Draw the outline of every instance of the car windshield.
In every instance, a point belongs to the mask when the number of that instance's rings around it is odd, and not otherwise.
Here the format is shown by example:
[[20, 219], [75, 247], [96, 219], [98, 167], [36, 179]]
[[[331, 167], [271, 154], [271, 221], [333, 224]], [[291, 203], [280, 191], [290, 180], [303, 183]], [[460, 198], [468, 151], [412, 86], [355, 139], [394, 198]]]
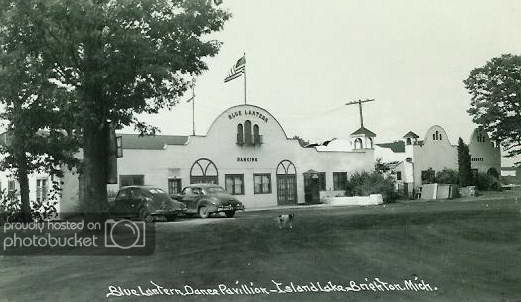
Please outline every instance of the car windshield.
[[218, 186], [214, 187], [208, 187], [205, 189], [207, 193], [218, 193], [225, 192], [225, 190], [221, 187]]

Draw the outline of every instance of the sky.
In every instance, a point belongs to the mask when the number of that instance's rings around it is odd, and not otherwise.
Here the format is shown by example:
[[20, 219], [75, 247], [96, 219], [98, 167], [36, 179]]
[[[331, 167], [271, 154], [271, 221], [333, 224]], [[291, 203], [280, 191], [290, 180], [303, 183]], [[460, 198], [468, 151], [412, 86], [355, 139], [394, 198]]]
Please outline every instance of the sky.
[[[300, 0], [224, 0], [222, 6], [233, 14], [222, 31], [209, 37], [224, 42], [220, 52], [214, 57], [206, 59], [209, 69], [197, 78], [195, 112], [196, 135], [204, 135], [215, 118], [227, 108], [243, 103], [243, 79], [239, 78], [225, 84], [223, 80], [234, 63], [246, 52], [248, 103], [268, 110], [283, 126], [288, 136], [297, 135], [312, 141], [321, 141], [335, 137], [345, 137], [360, 127], [358, 106], [344, 106], [346, 102], [368, 98], [377, 100], [364, 105], [364, 125], [377, 134], [376, 143], [397, 140], [411, 129], [422, 137], [431, 125], [440, 125], [447, 131], [452, 144], [456, 144], [458, 136], [468, 141], [472, 130], [475, 126], [466, 111], [470, 103], [470, 98], [463, 84], [472, 69], [483, 65], [490, 59], [505, 53], [521, 54], [521, 1], [447, 0], [326, 0], [322, 1]], [[192, 104], [183, 101], [172, 110], [141, 118], [160, 128], [161, 134], [188, 135], [192, 133]]]

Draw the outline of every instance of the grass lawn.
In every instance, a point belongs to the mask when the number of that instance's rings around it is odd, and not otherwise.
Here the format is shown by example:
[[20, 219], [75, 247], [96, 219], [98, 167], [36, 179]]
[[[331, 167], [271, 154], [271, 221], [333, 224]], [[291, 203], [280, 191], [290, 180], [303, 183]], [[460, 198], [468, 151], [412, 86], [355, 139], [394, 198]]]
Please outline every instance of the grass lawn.
[[[286, 283], [332, 282], [347, 285], [350, 280], [361, 282], [375, 278], [396, 283], [416, 276], [438, 289], [432, 292], [371, 292], [272, 294], [268, 295], [119, 297], [109, 299], [116, 301], [371, 301], [521, 301], [521, 200], [503, 200], [453, 201], [400, 203], [386, 206], [358, 207], [310, 208], [239, 213], [235, 218], [185, 219], [171, 223], [158, 223], [156, 252], [150, 256], [119, 257], [113, 256], [6, 256], [0, 258], [0, 301], [94, 301], [107, 300], [108, 286], [113, 285], [125, 288], [150, 287], [150, 281], [171, 288], [181, 288], [188, 284], [194, 288], [215, 288], [221, 283], [232, 286], [237, 282], [275, 288], [271, 280]], [[295, 228], [291, 230], [278, 230], [273, 219], [282, 212], [295, 212]]]

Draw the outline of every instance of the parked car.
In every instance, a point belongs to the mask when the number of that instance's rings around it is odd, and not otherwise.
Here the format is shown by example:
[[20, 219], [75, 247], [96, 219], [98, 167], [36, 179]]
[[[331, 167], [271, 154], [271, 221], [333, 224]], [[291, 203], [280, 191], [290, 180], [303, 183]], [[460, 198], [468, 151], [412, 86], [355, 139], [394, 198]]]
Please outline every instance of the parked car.
[[232, 195], [228, 193], [220, 186], [212, 184], [194, 184], [184, 188], [180, 194], [176, 194], [171, 197], [182, 202], [187, 206], [186, 214], [192, 215], [193, 214], [197, 214], [202, 218], [207, 218], [210, 214], [224, 212], [226, 217], [230, 218], [234, 216], [236, 211], [240, 210], [244, 210], [244, 205]]
[[154, 221], [156, 217], [160, 216], [164, 217], [168, 220], [174, 220], [177, 215], [185, 213], [187, 209], [185, 204], [171, 199], [166, 192], [159, 188], [148, 186], [127, 186], [121, 188], [113, 201], [109, 201], [111, 216], [117, 218], [138, 218], [145, 221], [150, 222]]

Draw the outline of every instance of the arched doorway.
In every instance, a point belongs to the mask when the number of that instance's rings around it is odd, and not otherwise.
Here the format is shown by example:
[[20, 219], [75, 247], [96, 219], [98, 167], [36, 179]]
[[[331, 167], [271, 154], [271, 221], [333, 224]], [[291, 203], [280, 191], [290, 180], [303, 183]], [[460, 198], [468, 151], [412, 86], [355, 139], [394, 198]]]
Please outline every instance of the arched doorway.
[[294, 165], [291, 161], [287, 160], [282, 160], [278, 165], [276, 170], [277, 188], [277, 201], [278, 205], [297, 204], [297, 190], [296, 173], [296, 169]]
[[205, 183], [218, 184], [218, 170], [215, 164], [209, 159], [205, 158], [201, 158], [194, 162], [191, 168], [190, 173], [190, 183], [192, 184], [201, 183]]

